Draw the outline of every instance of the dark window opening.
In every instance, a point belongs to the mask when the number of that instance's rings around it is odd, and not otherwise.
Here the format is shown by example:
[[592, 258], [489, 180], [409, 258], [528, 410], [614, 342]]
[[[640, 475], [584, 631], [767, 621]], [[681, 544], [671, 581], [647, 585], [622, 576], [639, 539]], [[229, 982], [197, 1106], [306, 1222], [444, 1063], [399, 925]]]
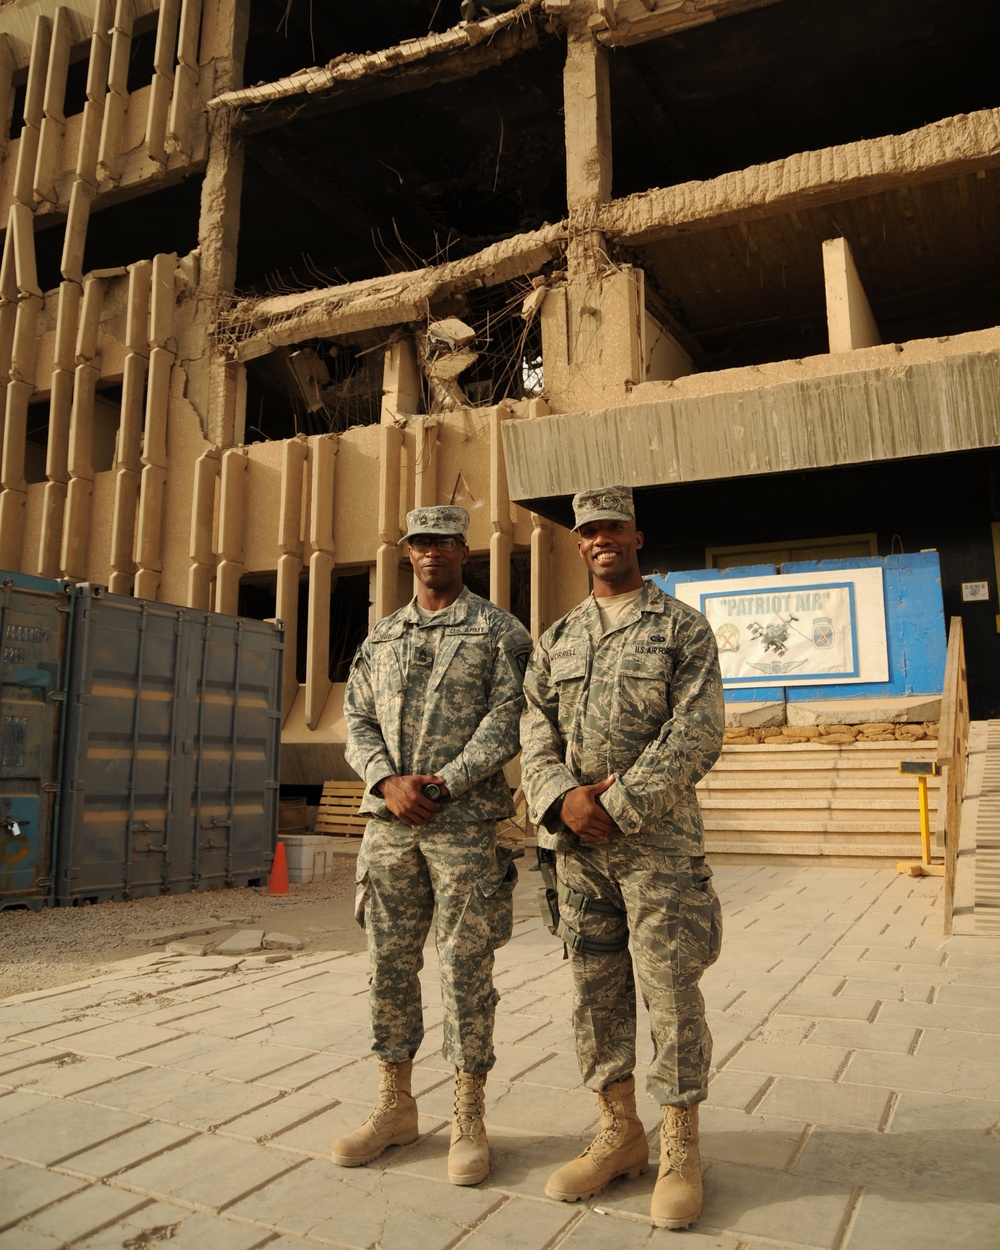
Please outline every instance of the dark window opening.
[[[444, 390], [457, 404], [463, 401], [470, 407], [490, 406], [507, 399], [539, 398], [544, 392], [540, 324], [536, 315], [522, 316], [522, 306], [534, 288], [530, 280], [525, 279], [491, 287], [482, 287], [469, 292], [460, 303], [442, 312], [442, 316], [456, 316], [477, 334], [467, 347], [478, 355], [475, 361], [459, 375], [454, 384]], [[424, 373], [425, 411], [436, 411], [442, 407], [440, 394]]]
[[[370, 581], [369, 570], [334, 574], [330, 605], [330, 644], [329, 679], [333, 682], [346, 682], [354, 654], [368, 633]], [[275, 579], [273, 575], [269, 577], [252, 576], [243, 580], [240, 587], [239, 614], [262, 620], [276, 617], [276, 598]], [[308, 650], [308, 618], [309, 584], [307, 576], [299, 585], [296, 638], [296, 679], [300, 684], [305, 681]]]
[[566, 213], [562, 78], [565, 50], [562, 40], [548, 36], [542, 45], [470, 76], [359, 104], [312, 112], [324, 102], [308, 97], [268, 111], [273, 128], [248, 132], [235, 286], [243, 293], [278, 294], [356, 281], [393, 272], [406, 272], [471, 255], [494, 243], [562, 219]]
[[[118, 460], [118, 438], [121, 421], [122, 388], [120, 384], [101, 383], [95, 392], [91, 435], [92, 471], [96, 473], [113, 470]], [[46, 465], [51, 407], [50, 398], [29, 403], [26, 426], [25, 457], [25, 478], [28, 483], [46, 482]]]
[[[291, 0], [256, 0], [251, 7], [244, 77], [246, 85], [271, 81], [305, 67], [323, 65], [345, 53], [363, 53], [450, 28], [461, 19], [460, 0], [382, 0], [377, 4], [308, 4]], [[491, 0], [489, 7], [496, 12], [514, 5], [517, 0]]]
[[[154, 12], [137, 23], [131, 39], [127, 84], [127, 91], [131, 93], [151, 83], [153, 75], [157, 16]], [[88, 40], [72, 49], [67, 75], [63, 106], [63, 116], [68, 118], [82, 112], [87, 99], [86, 90], [89, 71], [91, 44]], [[26, 65], [14, 75], [15, 91], [9, 129], [10, 139], [17, 139], [23, 129], [28, 70]]]
[[[510, 583], [510, 612], [530, 631], [530, 551], [514, 552], [511, 558]], [[463, 581], [471, 591], [485, 599], [490, 600], [490, 556], [470, 558], [463, 570]]]
[[[83, 271], [124, 267], [159, 253], [175, 252], [182, 257], [197, 247], [202, 178], [191, 175], [175, 186], [165, 187], [154, 194], [135, 198], [102, 208], [97, 200], [88, 222]], [[35, 244], [38, 281], [43, 291], [53, 290], [62, 280], [60, 268], [65, 234], [64, 223], [48, 223], [50, 214], [38, 220], [42, 228], [35, 230]]]
[[825, 0], [784, 0], [658, 39], [611, 50], [613, 196], [707, 178], [806, 151], [912, 130], [946, 117], [997, 106], [995, 49], [1000, 38], [1000, 9], [993, 0], [971, 0], [957, 7], [932, 0], [843, 0], [832, 6]]
[[325, 340], [313, 340], [288, 348], [283, 348], [247, 363], [246, 443], [288, 438], [298, 434], [312, 435], [343, 431], [354, 426], [377, 424], [381, 415], [384, 351], [384, 343], [370, 348], [356, 347]]

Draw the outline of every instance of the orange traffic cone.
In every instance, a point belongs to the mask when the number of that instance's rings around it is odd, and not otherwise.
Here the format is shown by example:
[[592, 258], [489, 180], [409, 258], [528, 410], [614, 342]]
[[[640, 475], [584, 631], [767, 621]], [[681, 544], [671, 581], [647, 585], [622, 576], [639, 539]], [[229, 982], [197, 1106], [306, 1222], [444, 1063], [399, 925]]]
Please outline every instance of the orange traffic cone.
[[268, 889], [271, 894], [285, 895], [289, 893], [289, 883], [284, 842], [279, 840], [275, 852], [270, 875]]

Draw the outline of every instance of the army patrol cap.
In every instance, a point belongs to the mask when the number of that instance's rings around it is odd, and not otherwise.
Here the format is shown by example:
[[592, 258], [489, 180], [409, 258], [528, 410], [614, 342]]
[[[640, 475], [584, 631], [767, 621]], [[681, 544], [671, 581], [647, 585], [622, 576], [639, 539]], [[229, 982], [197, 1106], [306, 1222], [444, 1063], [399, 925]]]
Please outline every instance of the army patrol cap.
[[406, 516], [406, 532], [400, 542], [401, 544], [419, 535], [455, 536], [464, 540], [470, 524], [470, 514], [462, 507], [454, 505], [437, 505], [412, 509]]
[[600, 520], [625, 520], [635, 522], [635, 517], [632, 490], [629, 486], [609, 486], [601, 488], [590, 489], [577, 493], [573, 498], [572, 503], [575, 519], [573, 531], [578, 531], [583, 525]]

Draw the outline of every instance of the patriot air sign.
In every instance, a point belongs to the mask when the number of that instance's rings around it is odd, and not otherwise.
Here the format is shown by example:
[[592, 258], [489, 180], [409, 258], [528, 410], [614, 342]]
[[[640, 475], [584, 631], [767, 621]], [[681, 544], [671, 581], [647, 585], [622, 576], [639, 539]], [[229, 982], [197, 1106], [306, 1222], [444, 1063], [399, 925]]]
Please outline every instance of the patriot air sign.
[[717, 640], [724, 684], [729, 686], [798, 685], [875, 682], [889, 680], [882, 575], [881, 568], [838, 569], [826, 575], [817, 572], [677, 583], [676, 596], [703, 612], [711, 624]]

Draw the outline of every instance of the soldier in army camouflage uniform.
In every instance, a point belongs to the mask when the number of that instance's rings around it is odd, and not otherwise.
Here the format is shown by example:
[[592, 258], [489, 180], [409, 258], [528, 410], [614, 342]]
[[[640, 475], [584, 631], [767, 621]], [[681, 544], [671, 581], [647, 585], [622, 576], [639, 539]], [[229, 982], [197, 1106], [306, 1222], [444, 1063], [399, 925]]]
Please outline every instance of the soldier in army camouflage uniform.
[[411, 510], [404, 539], [419, 586], [415, 600], [376, 625], [354, 659], [345, 696], [348, 761], [366, 784], [361, 811], [369, 816], [358, 860], [358, 920], [365, 928], [371, 964], [370, 1013], [374, 1052], [380, 1065], [380, 1098], [369, 1119], [333, 1146], [333, 1161], [351, 1167], [375, 1160], [387, 1146], [410, 1143], [418, 1136], [416, 1104], [411, 1093], [412, 1061], [424, 1034], [419, 976], [423, 948], [436, 907], [436, 937], [444, 1012], [444, 1055], [455, 1067], [455, 1107], [448, 1179], [458, 1185], [476, 1184], [489, 1174], [489, 1153], [483, 1118], [485, 1079], [495, 1060], [492, 1041], [497, 994], [492, 981], [494, 950], [511, 936], [515, 872], [510, 851], [497, 850], [496, 823], [514, 812], [502, 766], [517, 753], [523, 674], [531, 648], [530, 636], [514, 617], [463, 587], [468, 512], [457, 506], [435, 506]]
[[539, 826], [539, 846], [554, 851], [559, 918], [556, 930], [570, 951], [574, 985], [574, 1024], [578, 1058], [585, 1083], [598, 1093], [603, 1128], [585, 1153], [550, 1176], [545, 1194], [569, 1202], [599, 1193], [617, 1176], [635, 1177], [648, 1169], [648, 1140], [635, 1106], [636, 975], [649, 1014], [655, 1052], [646, 1088], [663, 1108], [660, 1168], [650, 1210], [655, 1226], [685, 1228], [701, 1213], [701, 1181], [697, 1110], [705, 1095], [712, 1047], [698, 980], [718, 954], [721, 937], [720, 908], [703, 854], [703, 825], [694, 787], [720, 754], [725, 719], [715, 636], [703, 616], [642, 579], [637, 560], [643, 537], [636, 529], [630, 488], [612, 487], [581, 492], [573, 500], [579, 552], [593, 577], [594, 593], [546, 632], [533, 653], [525, 680], [526, 710], [522, 719], [522, 778], [531, 817]]

